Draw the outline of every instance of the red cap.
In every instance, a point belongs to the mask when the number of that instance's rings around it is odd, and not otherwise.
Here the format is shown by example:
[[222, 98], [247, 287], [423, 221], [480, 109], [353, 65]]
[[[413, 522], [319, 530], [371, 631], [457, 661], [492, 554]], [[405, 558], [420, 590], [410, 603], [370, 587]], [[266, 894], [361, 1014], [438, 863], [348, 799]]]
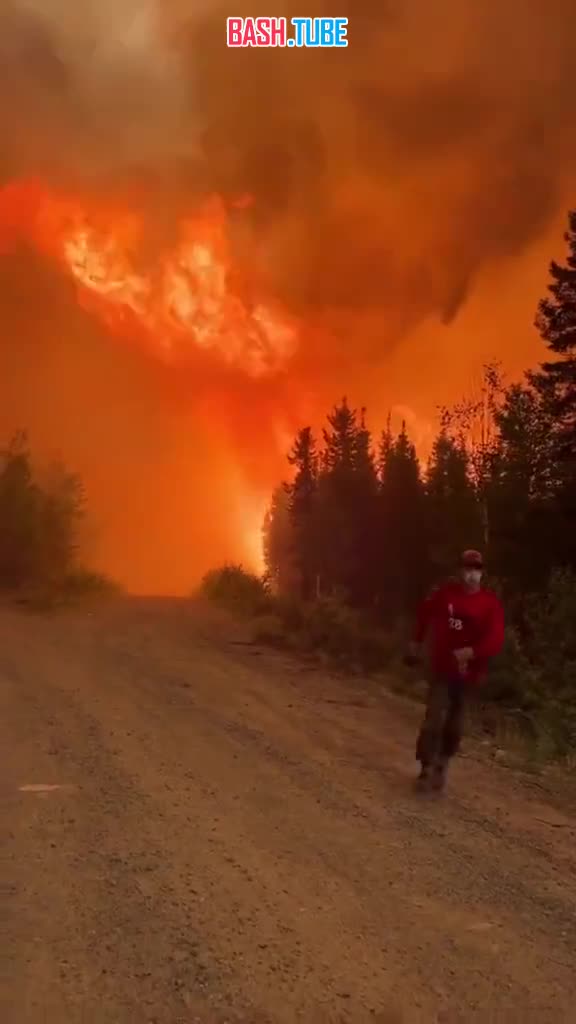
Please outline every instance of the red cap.
[[468, 549], [462, 553], [460, 565], [465, 568], [483, 569], [483, 559], [482, 555], [479, 551], [472, 549]]

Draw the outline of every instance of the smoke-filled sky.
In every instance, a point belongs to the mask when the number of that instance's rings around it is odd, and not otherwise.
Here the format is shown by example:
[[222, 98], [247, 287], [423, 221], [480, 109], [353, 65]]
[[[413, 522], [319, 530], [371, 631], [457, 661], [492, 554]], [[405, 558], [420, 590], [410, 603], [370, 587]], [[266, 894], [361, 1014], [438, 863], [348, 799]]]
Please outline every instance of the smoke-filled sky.
[[[235, 268], [254, 301], [274, 302], [300, 325], [297, 350], [282, 368], [257, 381], [214, 362], [169, 368], [117, 337], [77, 304], [74, 288], [52, 267], [4, 240], [0, 285], [1, 430], [29, 427], [35, 447], [44, 454], [58, 453], [83, 473], [91, 502], [94, 558], [137, 590], [185, 590], [208, 564], [253, 548], [264, 495], [281, 469], [285, 435], [306, 415], [316, 416], [345, 391], [382, 421], [389, 406], [406, 415], [417, 436], [425, 436], [437, 405], [468, 391], [483, 360], [499, 356], [515, 374], [542, 354], [532, 326], [535, 305], [545, 286], [548, 260], [563, 255], [562, 232], [566, 210], [576, 202], [576, 7], [573, 0], [486, 0], [482, 5], [450, 0], [349, 0], [336, 13], [350, 17], [347, 50], [225, 50], [225, 18], [230, 14], [301, 14], [291, 3], [241, 4], [143, 0], [92, 0], [77, 6], [63, 0], [5, 0], [0, 16], [0, 183], [39, 177], [50, 188], [112, 199], [147, 222], [137, 258], [150, 266], [175, 244], [180, 224], [208, 194], [219, 193], [230, 206], [229, 236]], [[305, 14], [333, 14], [332, 5], [314, 1]]]

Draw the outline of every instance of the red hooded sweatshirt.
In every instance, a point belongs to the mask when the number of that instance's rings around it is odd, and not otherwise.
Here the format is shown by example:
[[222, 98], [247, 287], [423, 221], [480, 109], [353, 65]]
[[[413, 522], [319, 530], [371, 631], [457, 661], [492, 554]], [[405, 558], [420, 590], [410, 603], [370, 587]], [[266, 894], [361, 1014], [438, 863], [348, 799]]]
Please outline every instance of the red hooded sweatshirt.
[[[489, 659], [500, 652], [504, 639], [504, 614], [501, 602], [493, 592], [485, 589], [470, 593], [460, 581], [452, 581], [434, 590], [420, 606], [414, 639], [421, 644], [429, 634], [432, 671], [451, 680], [461, 680], [472, 683], [478, 682], [486, 670]], [[453, 651], [465, 647], [473, 648], [474, 656], [464, 677], [460, 674]]]

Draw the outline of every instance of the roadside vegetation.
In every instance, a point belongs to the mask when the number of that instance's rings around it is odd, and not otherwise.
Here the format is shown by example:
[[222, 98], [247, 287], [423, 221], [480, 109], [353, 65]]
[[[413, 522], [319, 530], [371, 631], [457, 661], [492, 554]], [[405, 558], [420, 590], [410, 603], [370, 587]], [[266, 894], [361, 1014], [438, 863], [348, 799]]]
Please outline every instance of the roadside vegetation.
[[571, 213], [567, 232], [568, 256], [564, 265], [551, 263], [548, 296], [539, 304], [536, 323], [548, 352], [541, 366], [513, 384], [504, 380], [497, 365], [486, 365], [479, 390], [451, 409], [440, 410], [437, 434], [428, 461], [420, 461], [405, 424], [393, 431], [390, 421], [379, 437], [371, 434], [365, 409], [352, 407], [345, 398], [332, 409], [319, 436], [307, 425], [299, 431], [289, 455], [289, 471], [272, 496], [263, 531], [267, 576], [262, 580], [233, 565], [212, 571], [204, 581], [203, 592], [211, 599], [250, 618], [256, 639], [319, 657], [347, 671], [369, 673], [386, 671], [401, 686], [421, 692], [398, 663], [416, 604], [430, 586], [450, 573], [460, 550], [468, 546], [484, 549], [494, 585], [501, 593], [507, 610], [508, 628], [505, 649], [494, 665], [484, 692], [483, 719], [489, 729], [510, 721], [542, 757], [573, 757], [576, 750], [576, 212]]
[[0, 453], [0, 596], [39, 608], [115, 591], [115, 585], [104, 576], [91, 571], [83, 564], [80, 553], [79, 534], [84, 512], [82, 488], [79, 479], [59, 465], [41, 471], [36, 468], [25, 435], [21, 434], [12, 439]]

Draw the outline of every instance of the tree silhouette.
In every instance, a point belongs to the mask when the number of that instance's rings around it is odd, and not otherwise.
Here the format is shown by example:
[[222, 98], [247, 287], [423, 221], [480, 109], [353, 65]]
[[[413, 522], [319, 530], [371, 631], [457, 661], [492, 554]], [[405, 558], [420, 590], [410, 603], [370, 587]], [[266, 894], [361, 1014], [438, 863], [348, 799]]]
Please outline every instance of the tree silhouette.
[[369, 554], [373, 550], [376, 525], [378, 486], [370, 433], [365, 425], [365, 409], [359, 413], [350, 408], [345, 397], [327, 416], [328, 425], [323, 430], [324, 447], [322, 452], [318, 510], [322, 528], [319, 534], [323, 584], [329, 592], [340, 591], [346, 593], [353, 604], [369, 604], [374, 600], [375, 570]]
[[408, 437], [406, 424], [402, 423], [400, 434], [392, 442], [386, 434], [382, 441], [379, 461], [381, 466], [380, 492], [382, 541], [381, 548], [381, 603], [384, 608], [404, 609], [413, 603], [428, 574], [425, 497], [425, 493], [415, 447]]
[[449, 436], [445, 430], [441, 430], [434, 443], [427, 469], [425, 484], [426, 488], [427, 530], [431, 565], [436, 572], [445, 573], [453, 568], [460, 552], [466, 548], [480, 546], [482, 535], [481, 511], [472, 479], [469, 454], [462, 439]]
[[295, 589], [297, 575], [295, 561], [294, 533], [291, 520], [288, 491], [285, 485], [281, 485], [273, 492], [270, 504], [265, 516], [263, 527], [263, 543], [264, 561], [269, 582], [277, 592], [288, 593]]
[[12, 589], [33, 585], [54, 586], [62, 582], [75, 566], [77, 554], [77, 528], [83, 511], [82, 490], [77, 478], [58, 467], [53, 468], [40, 485], [34, 471], [26, 437], [22, 434], [15, 437], [8, 447], [0, 453], [0, 587]]
[[576, 566], [576, 210], [568, 214], [568, 230], [564, 236], [568, 246], [568, 253], [565, 266], [552, 261], [549, 272], [552, 280], [548, 287], [549, 295], [539, 303], [536, 324], [550, 352], [559, 357], [543, 363], [539, 372], [528, 373], [528, 380], [537, 391], [548, 412], [549, 427], [553, 443], [553, 451], [560, 479], [556, 497], [563, 523], [560, 528], [565, 540], [561, 556], [562, 562]]
[[536, 324], [543, 339], [552, 353], [560, 358], [543, 363], [540, 373], [534, 374], [532, 379], [537, 388], [550, 404], [551, 410], [557, 421], [558, 437], [562, 452], [572, 460], [576, 458], [576, 210], [569, 213], [569, 228], [564, 237], [568, 245], [568, 254], [565, 266], [553, 261], [550, 266], [551, 282], [548, 287], [550, 295], [539, 303]]
[[315, 591], [315, 583], [319, 569], [318, 549], [315, 526], [316, 522], [316, 502], [318, 486], [318, 456], [315, 438], [310, 427], [304, 427], [298, 434], [288, 458], [289, 463], [295, 470], [294, 480], [287, 488], [289, 498], [288, 506], [292, 530], [294, 565], [299, 576], [301, 596], [306, 600], [311, 598]]

